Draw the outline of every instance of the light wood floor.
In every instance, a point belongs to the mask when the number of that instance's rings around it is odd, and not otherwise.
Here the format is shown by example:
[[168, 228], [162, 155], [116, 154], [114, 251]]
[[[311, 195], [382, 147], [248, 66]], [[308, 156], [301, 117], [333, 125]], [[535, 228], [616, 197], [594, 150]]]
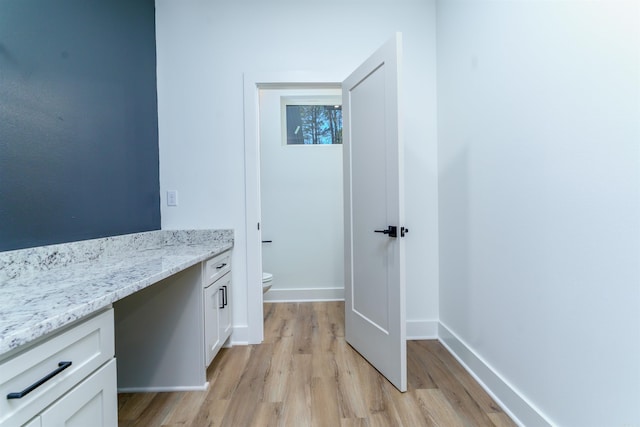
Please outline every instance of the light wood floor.
[[205, 392], [119, 394], [119, 427], [192, 426], [196, 427], [215, 426], [328, 426], [441, 426], [445, 427], [466, 426], [516, 426], [512, 421], [448, 352], [438, 341], [409, 341], [408, 346], [408, 393], [400, 393], [344, 341], [344, 304], [339, 302], [312, 303], [265, 304], [265, 342], [259, 345], [238, 346], [221, 351], [207, 371], [210, 389]]

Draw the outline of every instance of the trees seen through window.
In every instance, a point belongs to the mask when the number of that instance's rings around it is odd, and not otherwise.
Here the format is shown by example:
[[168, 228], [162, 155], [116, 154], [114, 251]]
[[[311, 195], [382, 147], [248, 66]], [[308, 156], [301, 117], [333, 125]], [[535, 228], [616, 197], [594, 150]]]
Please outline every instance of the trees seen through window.
[[342, 108], [338, 105], [286, 105], [286, 119], [287, 137], [286, 142], [288, 145], [299, 144], [342, 144]]

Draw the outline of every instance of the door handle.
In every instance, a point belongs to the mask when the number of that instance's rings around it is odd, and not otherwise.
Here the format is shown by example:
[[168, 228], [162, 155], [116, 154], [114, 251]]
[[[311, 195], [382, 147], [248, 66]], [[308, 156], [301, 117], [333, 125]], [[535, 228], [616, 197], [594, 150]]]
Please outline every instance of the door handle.
[[[398, 226], [393, 226], [389, 225], [387, 229], [383, 230], [374, 230], [374, 232], [378, 233], [382, 233], [387, 235], [390, 237], [398, 238], [397, 231]], [[402, 227], [400, 227], [400, 236], [405, 238], [405, 234], [409, 232], [408, 228]]]
[[389, 225], [387, 229], [383, 230], [374, 230], [374, 232], [378, 233], [382, 233], [388, 235], [390, 236], [388, 237], [392, 237], [396, 238], [397, 236], [397, 226], [393, 226]]

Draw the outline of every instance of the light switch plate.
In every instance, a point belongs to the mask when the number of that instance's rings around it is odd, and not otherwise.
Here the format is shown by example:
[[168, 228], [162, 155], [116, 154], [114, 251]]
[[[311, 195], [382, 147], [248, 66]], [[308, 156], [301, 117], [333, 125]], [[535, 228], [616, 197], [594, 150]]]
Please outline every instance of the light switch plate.
[[169, 190], [168, 192], [167, 190], [167, 206], [177, 206], [178, 204], [177, 191], [173, 190]]

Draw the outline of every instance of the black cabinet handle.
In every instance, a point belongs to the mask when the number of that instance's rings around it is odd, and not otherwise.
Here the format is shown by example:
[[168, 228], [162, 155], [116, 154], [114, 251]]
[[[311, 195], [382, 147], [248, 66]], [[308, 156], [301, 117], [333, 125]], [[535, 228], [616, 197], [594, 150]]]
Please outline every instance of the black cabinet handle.
[[225, 308], [228, 304], [227, 303], [227, 287], [228, 286], [224, 285], [220, 287], [219, 290], [221, 294], [222, 301], [220, 306], [218, 307], [221, 309]]
[[221, 264], [217, 266], [216, 267], [217, 270], [219, 270], [223, 268], [228, 264], [224, 263], [222, 264]]
[[227, 306], [228, 305], [227, 294], [227, 286], [225, 285], [222, 286], [223, 290], [223, 308]]
[[262, 240], [262, 243], [271, 243], [274, 241], [270, 240]]
[[67, 361], [58, 363], [58, 368], [36, 382], [30, 386], [20, 392], [15, 392], [7, 394], [7, 399], [19, 399], [25, 396], [51, 379], [72, 365], [72, 361]]

